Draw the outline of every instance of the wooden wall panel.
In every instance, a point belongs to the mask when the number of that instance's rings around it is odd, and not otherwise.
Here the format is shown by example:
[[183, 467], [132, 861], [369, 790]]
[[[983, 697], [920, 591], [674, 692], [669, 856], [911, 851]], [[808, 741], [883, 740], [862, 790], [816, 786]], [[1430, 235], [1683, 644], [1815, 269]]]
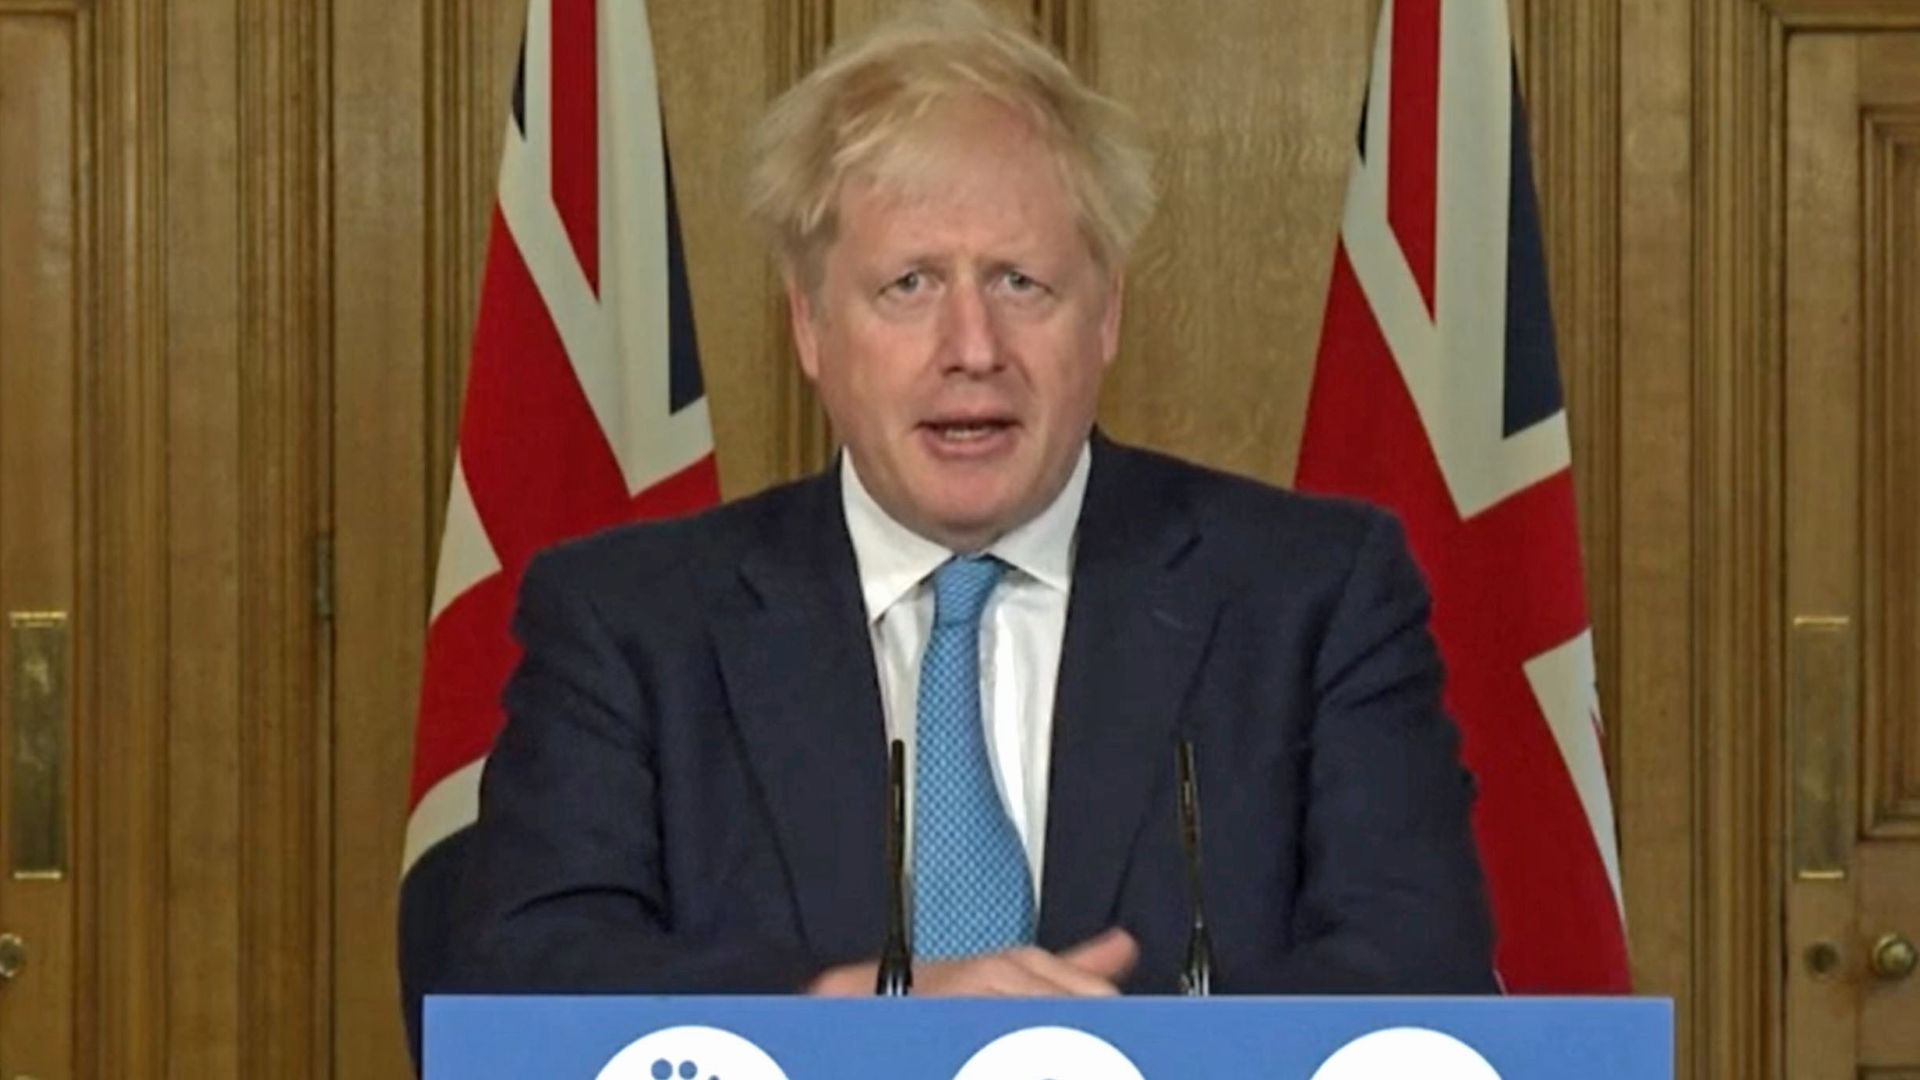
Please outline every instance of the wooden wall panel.
[[[769, 276], [766, 321], [770, 335], [766, 362], [780, 386], [781, 410], [777, 441], [784, 477], [796, 477], [823, 467], [833, 453], [833, 439], [828, 422], [811, 386], [800, 371], [792, 346], [783, 287], [769, 253], [761, 256]], [[768, 100], [803, 77], [826, 53], [834, 39], [837, 21], [846, 19], [835, 0], [768, 0], [766, 51]], [[724, 482], [728, 468], [723, 457], [720, 463]], [[723, 493], [731, 498], [736, 489], [726, 489]], [[744, 184], [744, 174], [735, 183]]]
[[242, 947], [241, 898], [232, 867], [241, 841], [239, 551], [239, 385], [241, 300], [239, 190], [237, 4], [171, 4], [167, 11], [166, 276], [166, 413], [168, 596], [167, 754], [168, 1066], [189, 1076], [238, 1077]]
[[[1370, 54], [1372, 3], [1345, 2], [1291, 8], [1275, 5], [1231, 5], [1200, 19], [1171, 20], [1147, 4], [1101, 10], [1094, 29], [1101, 87], [1137, 109], [1159, 153], [1164, 201], [1133, 262], [1122, 356], [1110, 379], [1102, 420], [1117, 437], [1165, 447], [1214, 465], [1280, 482], [1291, 479]], [[1277, 77], [1286, 71], [1313, 71], [1311, 80]]]
[[1116, 437], [1170, 449], [1211, 464], [1280, 482], [1291, 480], [1366, 77], [1375, 4], [1362, 0], [1332, 3], [1209, 5], [1205, 18], [1173, 16], [1157, 4], [1100, 5], [1092, 29], [1100, 86], [1137, 111], [1159, 156], [1163, 202], [1132, 263], [1122, 348], [1107, 388], [1101, 419]]
[[423, 65], [431, 7], [378, 0], [337, 0], [332, 6], [330, 154], [342, 166], [332, 171], [331, 447], [333, 552], [332, 649], [331, 923], [326, 950], [333, 972], [332, 1076], [396, 1077], [405, 1066], [394, 951], [396, 896], [420, 656], [437, 538], [427, 530], [432, 493], [447, 481], [430, 473], [429, 424], [436, 385], [427, 361], [431, 344], [446, 338], [430, 320], [429, 201], [427, 78]]
[[164, 257], [166, 348], [167, 754], [168, 1066], [214, 1077], [281, 1074], [314, 1056], [325, 1015], [316, 1012], [327, 968], [318, 962], [322, 743], [316, 723], [312, 574], [318, 463], [314, 401], [320, 349], [316, 268], [324, 220], [319, 212], [313, 57], [321, 39], [309, 22], [325, 7], [234, 4], [172, 5], [167, 11], [166, 228]]
[[795, 366], [787, 361], [785, 320], [778, 317], [780, 292], [762, 238], [744, 213], [747, 135], [782, 74], [763, 61], [777, 50], [775, 35], [790, 29], [771, 20], [763, 3], [716, 5], [653, 4], [650, 8], [665, 124], [686, 251], [700, 353], [724, 495], [739, 498], [796, 474], [795, 441], [786, 429], [793, 422]]
[[78, 1014], [87, 1034], [80, 1039], [80, 1078], [164, 1076], [168, 1010], [167, 682], [168, 678], [166, 385], [168, 373], [162, 232], [166, 221], [166, 11], [162, 0], [129, 0], [88, 10], [80, 25], [94, 28], [88, 54], [96, 65], [88, 159], [98, 177], [83, 169], [81, 190], [93, 194], [86, 218], [95, 258], [85, 322], [99, 367], [82, 392], [90, 433], [81, 448], [95, 542], [82, 583], [82, 609], [96, 612], [81, 649], [99, 658], [84, 681], [96, 721], [80, 740], [93, 792], [82, 804], [83, 861], [94, 871], [82, 890], [80, 917], [92, 947]]
[[[1861, 229], [1859, 128], [1855, 90], [1860, 69], [1858, 40], [1845, 34], [1790, 37], [1784, 53], [1788, 84], [1782, 121], [1784, 195], [1791, 207], [1783, 224], [1784, 312], [1782, 345], [1784, 390], [1783, 598], [1789, 626], [1787, 711], [1780, 726], [1790, 776], [1799, 777], [1822, 740], [1845, 745], [1858, 711], [1840, 700], [1803, 703], [1802, 683], [1828, 681], [1806, 671], [1810, 652], [1801, 619], [1845, 620], [1844, 648], [1857, 652], [1862, 579], [1860, 440], [1836, 435], [1860, 430]], [[1843, 951], [1849, 944], [1837, 930], [1852, 921], [1855, 886], [1845, 869], [1854, 862], [1852, 837], [1845, 837], [1833, 869], [1821, 868], [1801, 881], [1797, 859], [1782, 868], [1789, 877], [1782, 887], [1788, 972], [1783, 991], [1783, 1055], [1793, 1080], [1846, 1080], [1854, 1075], [1855, 996], [1846, 979], [1812, 973], [1800, 954], [1820, 941]], [[1820, 786], [1801, 781], [1783, 795], [1794, 810], [1813, 803]], [[1794, 852], [1801, 834], [1818, 830], [1793, 821]], [[1854, 815], [1838, 806], [1832, 816], [1849, 826]]]
[[285, 1076], [327, 1064], [329, 966], [324, 937], [328, 873], [325, 794], [331, 757], [323, 703], [315, 590], [316, 540], [325, 507], [323, 358], [329, 356], [326, 206], [321, 185], [325, 99], [316, 92], [325, 65], [327, 1], [297, 4], [242, 4], [238, 29], [239, 243], [238, 482], [239, 655], [237, 756], [241, 766], [239, 848], [234, 872], [241, 906], [240, 1076]]
[[[1619, 55], [1633, 59], [1619, 68], [1619, 173], [1617, 494], [1614, 639], [1613, 698], [1603, 700], [1615, 738], [1612, 757], [1635, 988], [1675, 997], [1678, 1075], [1706, 1077], [1691, 1067], [1701, 1026], [1696, 978], [1698, 825], [1696, 775], [1707, 748], [1695, 729], [1693, 559], [1693, 394], [1694, 188], [1693, 13], [1667, 0], [1623, 0], [1619, 18]], [[1593, 589], [1606, 582], [1606, 568], [1591, 558]], [[1583, 504], [1584, 523], [1594, 524], [1594, 507]]]
[[1768, 1077], [1779, 1067], [1779, 949], [1781, 816], [1776, 798], [1781, 636], [1779, 632], [1780, 363], [1777, 274], [1780, 26], [1753, 0], [1702, 0], [1696, 7], [1693, 64], [1698, 114], [1693, 329], [1693, 648], [1699, 748], [1695, 949], [1700, 1040], [1692, 1046], [1695, 1076]]
[[1863, 516], [1866, 574], [1875, 585], [1863, 598], [1867, 668], [1862, 770], [1863, 831], [1871, 837], [1920, 836], [1920, 666], [1911, 661], [1920, 654], [1920, 505], [1910, 496], [1915, 478], [1920, 476], [1920, 338], [1920, 154], [1920, 105], [1902, 103], [1871, 108], [1862, 123], [1865, 218], [1863, 379], [1869, 415], [1864, 430], [1867, 490]]

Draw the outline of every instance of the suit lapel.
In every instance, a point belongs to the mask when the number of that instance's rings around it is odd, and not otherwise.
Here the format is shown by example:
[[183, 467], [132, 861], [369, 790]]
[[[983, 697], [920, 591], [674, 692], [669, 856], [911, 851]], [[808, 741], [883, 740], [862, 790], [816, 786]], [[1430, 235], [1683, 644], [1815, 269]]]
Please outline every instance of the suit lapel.
[[[748, 760], [768, 802], [807, 942], [823, 963], [875, 955], [885, 927], [885, 724], [852, 547], [841, 510], [837, 472], [830, 470], [808, 483], [741, 561], [746, 604], [716, 618], [716, 651]], [[1189, 555], [1199, 538], [1179, 499], [1139, 485], [1152, 481], [1131, 452], [1096, 436], [1093, 468], [1081, 521], [1056, 700], [1039, 944], [1059, 950], [1108, 927], [1121, 881], [1147, 814], [1175, 814], [1169, 785], [1180, 710], [1211, 631], [1217, 602]]]
[[1063, 949], [1109, 926], [1120, 883], [1146, 815], [1166, 815], [1171, 831], [1175, 811], [1170, 783], [1179, 713], [1212, 627], [1216, 602], [1187, 557], [1199, 539], [1184, 507], [1171, 492], [1149, 489], [1151, 470], [1138, 468], [1135, 453], [1096, 437], [1093, 468], [1078, 535], [1073, 584], [1057, 692], [1038, 943], [1044, 948]]
[[884, 930], [885, 728], [853, 552], [841, 513], [837, 472], [830, 470], [806, 484], [783, 519], [773, 522], [741, 562], [742, 585], [751, 597], [746, 609], [722, 618], [716, 625], [716, 646], [732, 709], [751, 764], [769, 806], [808, 944], [823, 962], [838, 962], [876, 953]]

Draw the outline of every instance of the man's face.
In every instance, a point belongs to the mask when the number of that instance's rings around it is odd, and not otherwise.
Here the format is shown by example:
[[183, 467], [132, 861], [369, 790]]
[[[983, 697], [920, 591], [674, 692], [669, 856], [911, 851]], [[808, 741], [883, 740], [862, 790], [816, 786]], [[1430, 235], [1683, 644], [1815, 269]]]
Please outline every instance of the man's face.
[[977, 550], [1038, 514], [1063, 488], [1093, 423], [1100, 383], [1117, 347], [1122, 295], [1118, 276], [1101, 268], [1081, 230], [1067, 187], [1046, 147], [1013, 112], [986, 104], [957, 107], [945, 120], [939, 147], [910, 183], [877, 185], [871, 177], [851, 176], [839, 198], [837, 237], [820, 256], [814, 288], [788, 282], [798, 355], [870, 493], [891, 516], [916, 532], [959, 551]]

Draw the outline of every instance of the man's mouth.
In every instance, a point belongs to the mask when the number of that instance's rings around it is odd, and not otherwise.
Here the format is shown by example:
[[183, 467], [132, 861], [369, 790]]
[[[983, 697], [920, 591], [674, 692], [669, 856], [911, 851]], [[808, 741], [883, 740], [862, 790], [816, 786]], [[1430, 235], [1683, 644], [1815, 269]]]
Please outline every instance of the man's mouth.
[[943, 441], [958, 443], [982, 441], [1014, 427], [1013, 421], [1000, 419], [968, 419], [964, 420], [928, 422], [925, 427]]

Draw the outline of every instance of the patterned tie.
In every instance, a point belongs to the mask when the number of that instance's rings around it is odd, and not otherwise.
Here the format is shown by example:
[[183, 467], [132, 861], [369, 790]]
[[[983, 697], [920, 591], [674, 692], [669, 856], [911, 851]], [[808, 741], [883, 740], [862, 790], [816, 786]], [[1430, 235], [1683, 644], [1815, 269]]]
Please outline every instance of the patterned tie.
[[980, 706], [979, 625], [984, 604], [1006, 567], [992, 556], [951, 559], [934, 572], [935, 618], [920, 670], [915, 760], [914, 849], [914, 956], [935, 959], [995, 952], [1032, 942], [1034, 899], [1025, 851], [997, 791], [988, 757]]

